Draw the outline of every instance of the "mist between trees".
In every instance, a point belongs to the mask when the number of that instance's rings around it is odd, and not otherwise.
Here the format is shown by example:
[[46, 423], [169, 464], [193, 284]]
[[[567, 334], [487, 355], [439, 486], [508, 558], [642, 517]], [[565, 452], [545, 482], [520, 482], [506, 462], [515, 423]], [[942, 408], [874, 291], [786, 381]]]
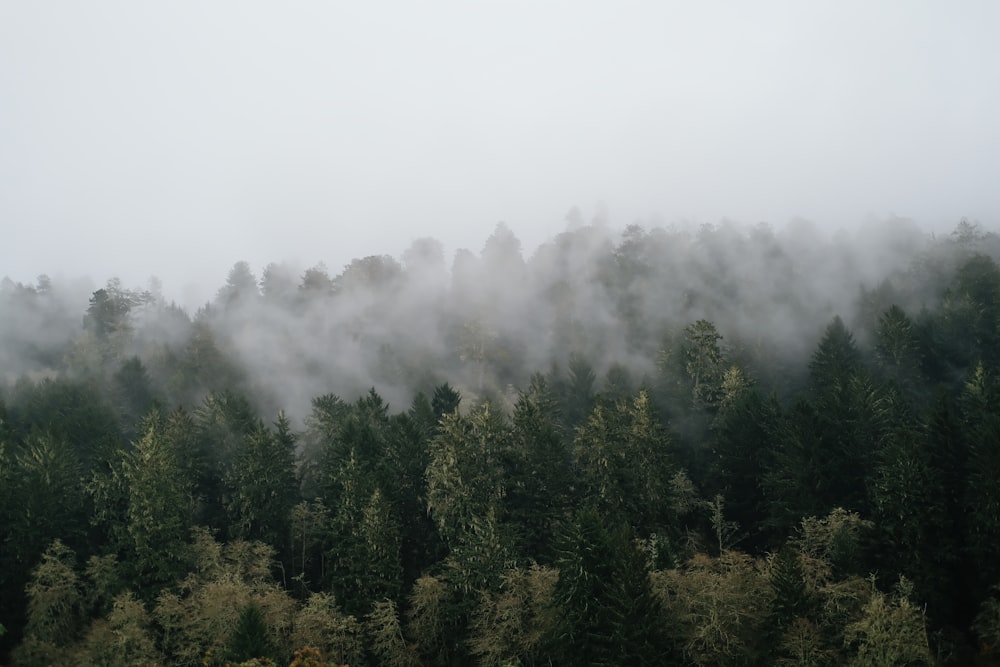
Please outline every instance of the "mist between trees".
[[15, 664], [220, 664], [258, 657], [294, 664], [941, 664], [991, 656], [1000, 639], [1000, 566], [1000, 493], [992, 482], [1000, 472], [997, 366], [1000, 356], [1000, 238], [967, 221], [939, 239], [898, 218], [857, 233], [828, 236], [803, 220], [776, 231], [765, 225], [616, 230], [575, 215], [566, 231], [525, 257], [513, 231], [500, 223], [478, 254], [460, 249], [448, 267], [440, 242], [420, 238], [400, 257], [357, 258], [335, 275], [322, 266], [234, 264], [213, 301], [191, 314], [166, 299], [158, 280], [138, 289], [112, 279], [92, 293], [42, 277], [31, 286], [4, 279], [0, 292], [0, 474], [2, 621]]

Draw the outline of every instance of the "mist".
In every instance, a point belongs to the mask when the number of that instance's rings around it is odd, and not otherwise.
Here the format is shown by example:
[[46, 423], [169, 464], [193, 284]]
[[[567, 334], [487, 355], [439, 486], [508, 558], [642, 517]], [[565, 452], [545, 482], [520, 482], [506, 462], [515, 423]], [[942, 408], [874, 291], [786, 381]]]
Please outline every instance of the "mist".
[[894, 276], [911, 291], [893, 296], [917, 311], [935, 297], [919, 285], [919, 258], [965, 219], [993, 229], [1000, 214], [993, 180], [1000, 167], [1000, 49], [990, 29], [1000, 18], [994, 3], [966, 3], [960, 8], [908, 3], [759, 3], [752, 9], [721, 2], [537, 5], [525, 3], [350, 7], [308, 2], [280, 8], [261, 2], [145, 6], [106, 0], [93, 3], [6, 4], [0, 12], [0, 276], [5, 276], [0, 355], [2, 381], [58, 373], [99, 374], [136, 355], [149, 370], [153, 383], [175, 402], [193, 403], [223, 383], [195, 365], [207, 363], [253, 396], [262, 408], [307, 414], [310, 397], [329, 391], [350, 396], [377, 386], [396, 406], [445, 379], [474, 396], [508, 396], [534, 372], [565, 367], [572, 354], [583, 355], [599, 374], [626, 369], [635, 384], [657, 375], [665, 342], [697, 318], [713, 321], [735, 355], [772, 351], [793, 365], [805, 357], [828, 319], [838, 313], [865, 335], [863, 295]]
[[785, 394], [797, 388], [799, 377], [830, 319], [839, 315], [863, 344], [870, 339], [880, 313], [894, 303], [913, 315], [939, 307], [945, 293], [941, 279], [973, 251], [1000, 257], [998, 237], [965, 220], [950, 235], [932, 235], [907, 219], [892, 219], [852, 235], [827, 233], [804, 219], [779, 228], [723, 222], [717, 225], [615, 228], [601, 209], [588, 216], [572, 208], [560, 232], [526, 256], [522, 242], [507, 225], [499, 223], [477, 251], [462, 248], [449, 258], [440, 241], [425, 236], [398, 256], [372, 254], [334, 270], [275, 262], [256, 268], [243, 260], [220, 270], [211, 301], [192, 312], [166, 298], [171, 286], [154, 281], [130, 287], [114, 277], [90, 293], [88, 283], [41, 280], [28, 286], [5, 278], [0, 294], [0, 370], [8, 389], [19, 380], [62, 376], [112, 387], [129, 359], [138, 359], [148, 374], [151, 391], [168, 404], [197, 407], [210, 392], [237, 390], [249, 397], [259, 413], [276, 415], [282, 409], [301, 425], [315, 397], [331, 393], [351, 400], [373, 388], [398, 410], [447, 381], [473, 404], [486, 398], [509, 408], [535, 373], [563, 374], [574, 357], [585, 360], [597, 375], [596, 391], [608, 391], [624, 377], [628, 390], [658, 385], [670, 370], [666, 357], [676, 350], [686, 326], [701, 319], [715, 324], [728, 359], [768, 375], [751, 378], [766, 392]]
[[991, 29], [1000, 19], [995, 3], [969, 2], [956, 7], [924, 3], [764, 2], [749, 8], [727, 3], [580, 2], [539, 7], [533, 3], [346, 6], [307, 2], [280, 8], [265, 2], [148, 5], [102, 0], [90, 3], [6, 3], [0, 10], [0, 257], [0, 274], [28, 285], [40, 274], [90, 277], [98, 285], [112, 275], [136, 287], [155, 274], [171, 298], [192, 312], [213, 298], [220, 268], [245, 259], [259, 274], [270, 261], [309, 267], [323, 260], [335, 275], [354, 258], [388, 254], [399, 259], [412, 242], [429, 235], [442, 241], [447, 263], [460, 247], [476, 250], [501, 219], [518, 231], [526, 257], [563, 230], [565, 211], [575, 203], [587, 214], [601, 202], [614, 227], [717, 224], [726, 219], [781, 228], [795, 219], [809, 219], [826, 233], [876, 226], [898, 215], [945, 234], [963, 217], [993, 225], [1000, 211], [993, 181], [1000, 168], [1000, 48]]

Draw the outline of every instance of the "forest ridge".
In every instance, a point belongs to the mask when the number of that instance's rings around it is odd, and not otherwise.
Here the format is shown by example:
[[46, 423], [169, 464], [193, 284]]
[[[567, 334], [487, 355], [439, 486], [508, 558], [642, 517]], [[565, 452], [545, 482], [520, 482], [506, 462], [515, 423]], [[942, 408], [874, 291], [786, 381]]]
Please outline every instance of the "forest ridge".
[[158, 281], [134, 289], [113, 278], [94, 292], [41, 277], [31, 286], [4, 279], [0, 291], [0, 658], [16, 665], [324, 665], [786, 665], [995, 664], [1000, 651], [1000, 238], [965, 220], [945, 237], [927, 236], [906, 220], [891, 220], [854, 235], [827, 236], [805, 221], [776, 231], [765, 225], [611, 231], [603, 221], [574, 216], [568, 229], [525, 259], [514, 232], [499, 224], [478, 255], [461, 249], [448, 269], [440, 242], [420, 238], [401, 256], [356, 259], [334, 276], [323, 266], [267, 265], [258, 278], [246, 262], [235, 263], [213, 301], [192, 314], [165, 299]]

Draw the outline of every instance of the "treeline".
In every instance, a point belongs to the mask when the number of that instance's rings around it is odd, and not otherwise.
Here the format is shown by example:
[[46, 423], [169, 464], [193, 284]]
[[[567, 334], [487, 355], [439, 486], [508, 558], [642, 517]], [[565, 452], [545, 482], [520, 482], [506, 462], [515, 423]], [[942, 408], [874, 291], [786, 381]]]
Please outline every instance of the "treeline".
[[[191, 318], [159, 293], [108, 282], [74, 315], [52, 282], [4, 284], [2, 337], [9, 384], [0, 403], [0, 619], [11, 664], [179, 665], [234, 664], [466, 665], [691, 664], [701, 665], [990, 664], [1000, 638], [1000, 276], [998, 238], [964, 222], [945, 240], [900, 233], [869, 247], [723, 226], [693, 233], [629, 230], [614, 244], [599, 226], [578, 226], [524, 261], [510, 231], [500, 226], [479, 257], [460, 253], [449, 276], [434, 242], [417, 242], [402, 265], [387, 257], [359, 259], [334, 278], [317, 266], [295, 278], [275, 264], [259, 280], [238, 262], [215, 301]], [[366, 380], [376, 387], [350, 394], [316, 390], [301, 413], [302, 387], [353, 386]]]

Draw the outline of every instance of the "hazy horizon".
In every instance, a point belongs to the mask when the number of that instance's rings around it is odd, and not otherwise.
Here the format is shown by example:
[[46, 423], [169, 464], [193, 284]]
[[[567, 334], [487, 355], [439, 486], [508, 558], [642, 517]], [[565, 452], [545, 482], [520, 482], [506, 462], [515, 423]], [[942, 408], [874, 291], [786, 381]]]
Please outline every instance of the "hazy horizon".
[[506, 222], [522, 242], [526, 256], [565, 228], [567, 210], [578, 205], [586, 219], [604, 208], [610, 225], [737, 222], [781, 227], [794, 217], [811, 220], [828, 232], [904, 216], [928, 230], [948, 231], [963, 217], [996, 227], [1000, 206], [993, 181], [1000, 168], [1000, 47], [991, 30], [1000, 23], [1000, 6], [993, 3], [830, 2], [698, 3], [464, 3], [341, 5], [307, 2], [279, 6], [261, 2], [144, 4], [101, 2], [6, 3], [0, 7], [0, 218], [7, 238], [0, 248], [0, 276], [30, 283], [40, 272], [72, 279], [86, 275], [99, 285], [112, 275], [133, 286], [157, 275], [170, 295], [189, 308], [208, 299], [234, 261], [245, 260], [259, 272], [268, 262], [325, 263], [334, 275], [355, 257], [401, 253], [418, 237], [440, 238], [449, 261], [459, 247], [477, 252], [498, 221]]

